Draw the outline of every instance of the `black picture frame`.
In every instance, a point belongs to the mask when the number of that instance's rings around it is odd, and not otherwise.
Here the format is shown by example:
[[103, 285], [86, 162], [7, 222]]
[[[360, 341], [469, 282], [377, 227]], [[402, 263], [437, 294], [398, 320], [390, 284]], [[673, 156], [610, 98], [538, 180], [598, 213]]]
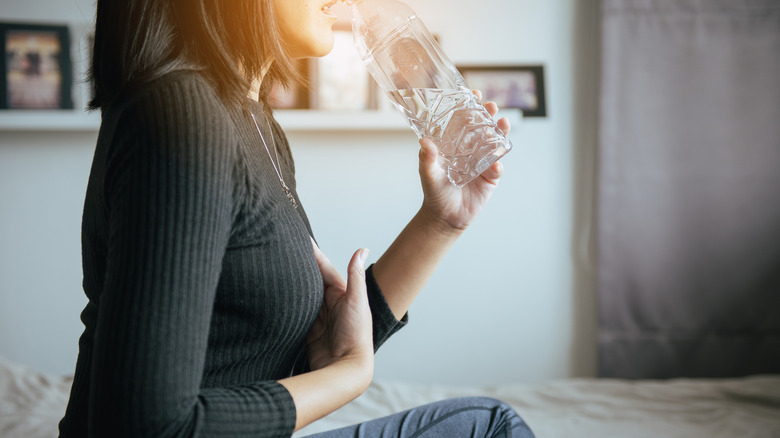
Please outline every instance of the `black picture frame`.
[[0, 109], [73, 109], [73, 67], [71, 61], [69, 27], [65, 25], [22, 23], [0, 22], [0, 45], [3, 55], [0, 59], [0, 72], [2, 76], [0, 83]]
[[544, 65], [523, 65], [503, 66], [465, 65], [457, 67], [463, 76], [469, 88], [478, 89], [483, 93], [483, 101], [495, 101], [499, 108], [512, 108], [521, 110], [524, 117], [547, 117], [547, 112]]

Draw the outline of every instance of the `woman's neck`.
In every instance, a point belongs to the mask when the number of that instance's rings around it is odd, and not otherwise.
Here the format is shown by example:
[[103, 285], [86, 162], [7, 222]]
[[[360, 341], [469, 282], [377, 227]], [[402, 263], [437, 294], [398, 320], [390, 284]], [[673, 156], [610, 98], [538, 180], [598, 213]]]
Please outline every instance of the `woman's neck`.
[[264, 64], [262, 68], [261, 72], [259, 76], [251, 80], [250, 84], [250, 88], [248, 93], [248, 97], [255, 101], [259, 101], [259, 94], [263, 79], [270, 68], [274, 60], [267, 60]]

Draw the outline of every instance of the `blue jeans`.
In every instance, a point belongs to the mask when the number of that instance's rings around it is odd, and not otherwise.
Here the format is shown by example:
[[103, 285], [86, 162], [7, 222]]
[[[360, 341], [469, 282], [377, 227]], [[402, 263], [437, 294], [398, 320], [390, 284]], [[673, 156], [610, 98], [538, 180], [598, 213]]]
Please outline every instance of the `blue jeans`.
[[480, 397], [467, 397], [446, 400], [426, 405], [382, 418], [351, 426], [309, 436], [313, 438], [457, 438], [463, 437], [478, 438], [534, 438], [533, 432], [511, 407], [498, 400]]

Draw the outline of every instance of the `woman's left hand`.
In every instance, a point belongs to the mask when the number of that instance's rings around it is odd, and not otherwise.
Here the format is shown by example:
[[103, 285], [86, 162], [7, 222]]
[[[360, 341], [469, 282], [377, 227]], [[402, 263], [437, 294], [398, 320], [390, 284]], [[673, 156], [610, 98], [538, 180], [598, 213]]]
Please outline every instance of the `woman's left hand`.
[[349, 264], [347, 281], [345, 281], [312, 239], [314, 254], [323, 279], [324, 291], [321, 309], [308, 334], [306, 341], [309, 362], [312, 370], [321, 369], [340, 361], [349, 360], [361, 365], [369, 376], [373, 374], [373, 357], [374, 353], [372, 329], [372, 318], [367, 296], [364, 265], [368, 250], [362, 249], [354, 254]]
[[[457, 231], [461, 231], [467, 228], [487, 202], [496, 188], [503, 173], [503, 164], [499, 161], [493, 164], [479, 176], [466, 185], [460, 188], [453, 185], [447, 177], [446, 172], [438, 163], [439, 155], [435, 145], [430, 139], [424, 138], [419, 141], [421, 145], [419, 169], [424, 196], [422, 211], [430, 219], [439, 222], [444, 226]], [[506, 117], [498, 120], [498, 126], [505, 134], [509, 133], [511, 127]], [[498, 111], [497, 105], [491, 101], [483, 105], [493, 117]], [[477, 98], [481, 99], [480, 91], [475, 91]]]

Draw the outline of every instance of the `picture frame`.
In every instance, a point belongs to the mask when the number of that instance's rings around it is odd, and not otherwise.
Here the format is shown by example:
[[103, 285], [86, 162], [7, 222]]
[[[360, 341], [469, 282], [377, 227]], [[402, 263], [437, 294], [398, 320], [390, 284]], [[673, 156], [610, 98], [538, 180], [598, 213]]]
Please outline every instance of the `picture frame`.
[[334, 45], [332, 50], [328, 55], [313, 60], [312, 79], [313, 88], [311, 103], [312, 109], [355, 111], [368, 110], [376, 108], [374, 87], [370, 77], [354, 47], [352, 33], [350, 27], [335, 25], [334, 30]]
[[469, 65], [457, 67], [463, 76], [469, 88], [481, 90], [483, 97], [483, 101], [494, 101], [500, 109], [511, 108], [522, 110], [523, 117], [547, 117], [547, 112], [545, 82], [543, 65], [488, 66], [477, 66]]
[[287, 88], [277, 84], [274, 87], [270, 92], [269, 101], [270, 106], [274, 109], [291, 110], [302, 110], [310, 108], [310, 90], [309, 86], [311, 75], [310, 71], [311, 69], [310, 65], [313, 60], [307, 59], [296, 60], [298, 73], [304, 78], [304, 85], [297, 82], [293, 83]]
[[0, 22], [0, 47], [3, 55], [0, 59], [0, 72], [2, 76], [0, 83], [0, 109], [72, 109], [73, 67], [71, 61], [69, 27], [64, 25]]

